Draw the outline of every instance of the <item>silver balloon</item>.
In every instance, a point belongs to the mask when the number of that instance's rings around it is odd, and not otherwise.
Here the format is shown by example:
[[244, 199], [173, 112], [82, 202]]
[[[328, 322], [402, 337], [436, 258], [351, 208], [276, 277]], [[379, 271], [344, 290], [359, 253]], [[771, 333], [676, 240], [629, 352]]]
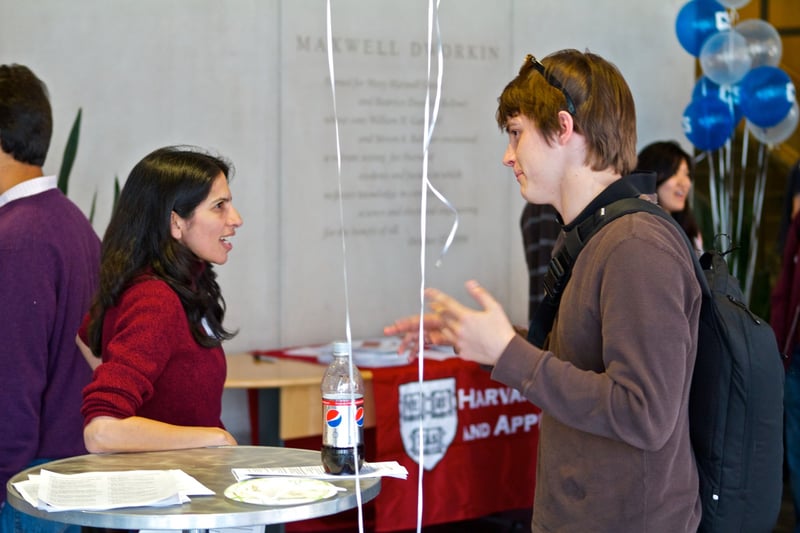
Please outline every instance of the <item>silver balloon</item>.
[[762, 65], [777, 66], [780, 62], [782, 55], [782, 43], [780, 35], [776, 29], [769, 23], [760, 19], [748, 19], [740, 22], [733, 28], [737, 31], [746, 39], [749, 53], [752, 59], [751, 69]]
[[703, 45], [699, 56], [703, 73], [714, 82], [720, 85], [732, 85], [740, 81], [750, 69], [752, 61], [748, 48], [747, 40], [735, 29], [719, 31], [707, 39]]
[[781, 143], [790, 137], [797, 127], [800, 116], [800, 110], [796, 98], [791, 109], [785, 118], [780, 122], [774, 126], [766, 128], [754, 125], [748, 120], [746, 123], [749, 130], [753, 136], [763, 143], [771, 147]]
[[736, 9], [742, 7], [750, 2], [750, 0], [716, 0], [721, 4], [729, 8]]

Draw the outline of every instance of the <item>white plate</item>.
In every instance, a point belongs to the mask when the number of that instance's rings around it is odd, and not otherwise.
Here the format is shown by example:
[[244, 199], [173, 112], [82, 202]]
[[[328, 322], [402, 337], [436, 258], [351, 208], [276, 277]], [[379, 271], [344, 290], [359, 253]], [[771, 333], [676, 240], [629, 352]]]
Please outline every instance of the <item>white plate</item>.
[[298, 505], [328, 498], [336, 494], [339, 489], [334, 485], [326, 481], [315, 479], [291, 477], [265, 477], [246, 480], [231, 485], [223, 492], [227, 498], [237, 501], [255, 504], [277, 506]]

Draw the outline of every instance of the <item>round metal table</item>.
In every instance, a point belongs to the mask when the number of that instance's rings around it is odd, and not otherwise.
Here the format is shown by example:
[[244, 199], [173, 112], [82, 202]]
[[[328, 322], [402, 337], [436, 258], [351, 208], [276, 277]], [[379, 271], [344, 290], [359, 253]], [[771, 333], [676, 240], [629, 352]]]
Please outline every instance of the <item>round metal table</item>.
[[[264, 506], [233, 501], [224, 496], [225, 489], [236, 481], [231, 471], [232, 467], [245, 468], [300, 466], [320, 464], [319, 452], [289, 448], [248, 446], [231, 446], [155, 452], [86, 455], [58, 460], [33, 467], [16, 474], [7, 484], [7, 502], [18, 510], [27, 514], [64, 523], [86, 526], [136, 530], [141, 529], [165, 529], [203, 531], [212, 528], [284, 523], [335, 514], [358, 506], [355, 480], [331, 480], [335, 485], [347, 489], [330, 498], [295, 506]], [[166, 507], [142, 507], [95, 511], [72, 511], [50, 512], [37, 509], [26, 502], [11, 483], [27, 479], [29, 474], [37, 474], [42, 468], [64, 474], [95, 471], [152, 470], [181, 469], [215, 492], [215, 496], [192, 496], [190, 503]], [[380, 478], [361, 478], [360, 483], [362, 503], [372, 500], [380, 491]]]

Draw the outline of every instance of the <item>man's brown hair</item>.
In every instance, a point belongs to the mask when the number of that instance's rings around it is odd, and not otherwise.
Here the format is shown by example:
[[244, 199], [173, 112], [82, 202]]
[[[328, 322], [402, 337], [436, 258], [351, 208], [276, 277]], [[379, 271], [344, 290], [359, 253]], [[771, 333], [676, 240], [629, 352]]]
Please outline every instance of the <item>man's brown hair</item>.
[[550, 54], [539, 63], [532, 55], [527, 57], [518, 74], [504, 89], [498, 100], [496, 119], [501, 129], [505, 129], [508, 119], [521, 114], [534, 121], [548, 143], [559, 133], [558, 112], [563, 110], [573, 115], [574, 129], [586, 139], [587, 151], [585, 164], [595, 171], [610, 168], [622, 175], [631, 173], [636, 167], [636, 128], [635, 105], [630, 89], [617, 67], [596, 54], [569, 49]]

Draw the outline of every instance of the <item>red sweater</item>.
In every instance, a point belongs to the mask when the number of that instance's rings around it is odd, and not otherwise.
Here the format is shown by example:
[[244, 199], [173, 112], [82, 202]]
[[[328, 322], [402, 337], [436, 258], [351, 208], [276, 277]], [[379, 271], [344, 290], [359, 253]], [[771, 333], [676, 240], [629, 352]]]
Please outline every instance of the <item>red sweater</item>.
[[[184, 426], [224, 427], [221, 421], [221, 400], [226, 373], [226, 363], [223, 348], [203, 348], [192, 338], [187, 318], [177, 295], [165, 282], [155, 279], [144, 279], [124, 291], [117, 306], [107, 310], [103, 326], [102, 364], [95, 370], [92, 382], [84, 388], [81, 412], [84, 417], [84, 425], [97, 416], [125, 418], [135, 415], [172, 424]], [[86, 319], [80, 333], [86, 343]]]

